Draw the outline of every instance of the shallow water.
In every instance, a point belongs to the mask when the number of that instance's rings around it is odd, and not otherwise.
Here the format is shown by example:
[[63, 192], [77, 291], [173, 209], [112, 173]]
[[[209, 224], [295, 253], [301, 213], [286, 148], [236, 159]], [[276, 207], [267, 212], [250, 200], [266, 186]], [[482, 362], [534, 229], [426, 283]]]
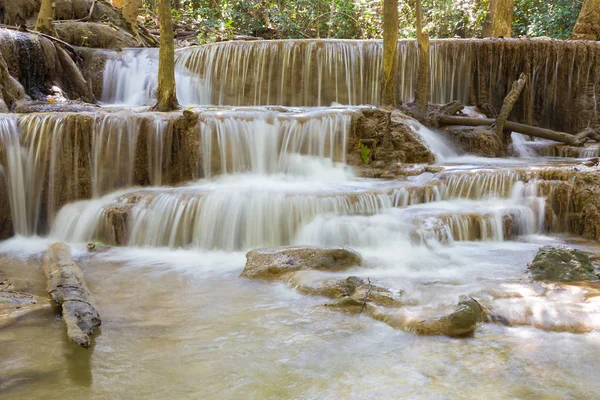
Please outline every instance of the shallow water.
[[[300, 295], [286, 286], [237, 278], [244, 264], [244, 253], [213, 253], [160, 249], [118, 249], [89, 256], [78, 252], [90, 289], [94, 293], [104, 322], [90, 353], [68, 344], [60, 320], [50, 313], [17, 321], [10, 329], [0, 330], [2, 349], [0, 388], [4, 398], [91, 399], [132, 398], [313, 399], [372, 398], [595, 398], [600, 386], [596, 378], [596, 355], [600, 348], [599, 332], [580, 334], [549, 332], [529, 326], [512, 328], [485, 323], [472, 338], [421, 337], [400, 331], [366, 317], [345, 316], [318, 307], [325, 299]], [[523, 274], [525, 264], [531, 260], [539, 244], [562, 242], [563, 238], [533, 237], [534, 243], [520, 242], [491, 244], [468, 243], [413, 253], [405, 249], [365, 252], [369, 267], [351, 272], [403, 290], [422, 307], [451, 305], [459, 294], [498, 291], [509, 284], [535, 290]], [[20, 263], [14, 259], [36, 251], [35, 239], [17, 239], [2, 245], [2, 251], [13, 247], [13, 259], [1, 258], [0, 271], [10, 274], [39, 268], [39, 258]], [[501, 295], [477, 296], [490, 305]], [[552, 304], [561, 315], [561, 301]]]

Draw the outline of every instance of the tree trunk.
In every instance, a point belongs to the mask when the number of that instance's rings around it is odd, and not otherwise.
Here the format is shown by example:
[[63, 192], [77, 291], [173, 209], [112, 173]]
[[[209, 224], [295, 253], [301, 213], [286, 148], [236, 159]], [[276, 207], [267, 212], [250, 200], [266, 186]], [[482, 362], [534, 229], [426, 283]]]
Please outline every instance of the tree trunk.
[[600, 40], [600, 0], [584, 0], [582, 7], [571, 38], [573, 40]]
[[491, 37], [511, 37], [512, 33], [512, 29], [513, 9], [514, 0], [497, 0], [497, 5], [493, 14], [492, 29]]
[[222, 15], [220, 1], [218, 0], [211, 0], [211, 7], [213, 11], [213, 16], [214, 14], [215, 19], [222, 19]]
[[398, 38], [399, 34], [398, 29], [398, 0], [383, 0], [383, 68], [381, 96], [382, 100], [382, 105], [397, 107], [397, 85], [396, 81], [397, 73], [397, 58]]
[[496, 9], [499, 0], [489, 0], [488, 7], [488, 12], [485, 20], [482, 27], [482, 37], [492, 37], [492, 26]]
[[137, 38], [139, 38], [139, 33], [137, 21], [137, 18], [139, 14], [140, 0], [124, 0], [122, 7], [122, 13], [124, 18], [129, 25], [133, 34]]
[[419, 59], [417, 82], [416, 104], [420, 112], [424, 113], [427, 111], [429, 96], [430, 77], [429, 64], [429, 35], [423, 32], [422, 25], [422, 9], [421, 0], [417, 0], [416, 4], [417, 28], [417, 36]]
[[157, 103], [154, 107], [154, 110], [162, 112], [168, 112], [179, 108], [176, 94], [174, 36], [171, 9], [169, 0], [159, 0], [160, 39], [159, 63], [157, 99]]
[[54, 0], [42, 0], [40, 9], [35, 27], [35, 31], [54, 36], [55, 32], [53, 27], [54, 15], [54, 6], [55, 8]]

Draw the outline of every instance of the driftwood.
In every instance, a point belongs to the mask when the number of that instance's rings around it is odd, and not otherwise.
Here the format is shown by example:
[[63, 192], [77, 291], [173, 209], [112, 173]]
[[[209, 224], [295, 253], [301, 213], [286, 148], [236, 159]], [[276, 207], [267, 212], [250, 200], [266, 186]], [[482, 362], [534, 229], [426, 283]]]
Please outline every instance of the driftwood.
[[[531, 136], [561, 142], [573, 146], [582, 146], [590, 138], [596, 140], [600, 139], [600, 135], [591, 130], [583, 137], [562, 132], [559, 132], [548, 129], [507, 121], [504, 123], [504, 128], [512, 131]], [[439, 119], [440, 124], [445, 125], [478, 126], [490, 126], [496, 123], [496, 119], [482, 118], [481, 119], [456, 116], [441, 115]]]
[[96, 327], [100, 326], [101, 322], [100, 317], [92, 302], [91, 295], [85, 284], [82, 272], [72, 258], [70, 249], [65, 243], [55, 243], [46, 252], [44, 260], [44, 272], [47, 278], [47, 290], [55, 304], [62, 307], [62, 319], [66, 326], [68, 338], [83, 348], [90, 347], [90, 336]]
[[525, 74], [521, 73], [519, 79], [513, 83], [512, 87], [509, 93], [505, 98], [499, 115], [496, 119], [496, 132], [497, 136], [501, 138], [504, 128], [506, 122], [512, 110], [526, 83], [527, 78]]

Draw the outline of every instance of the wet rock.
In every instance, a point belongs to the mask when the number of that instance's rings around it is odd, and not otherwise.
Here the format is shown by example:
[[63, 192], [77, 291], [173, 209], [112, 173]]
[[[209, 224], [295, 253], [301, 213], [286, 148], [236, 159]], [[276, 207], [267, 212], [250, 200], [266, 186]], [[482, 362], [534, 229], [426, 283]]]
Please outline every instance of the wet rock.
[[403, 156], [399, 159], [393, 160], [405, 163], [416, 164], [426, 164], [435, 162], [435, 156], [422, 141], [420, 137], [403, 121], [408, 117], [397, 112], [394, 113], [390, 127], [391, 140], [393, 151]]
[[291, 246], [287, 247], [279, 247], [254, 250], [247, 253], [246, 258], [246, 265], [241, 276], [250, 278], [270, 280], [281, 280], [289, 277], [291, 273], [304, 270], [315, 270], [336, 272], [346, 270], [354, 266], [359, 266], [362, 262], [362, 258], [360, 254], [348, 248], [340, 247], [300, 247]]
[[66, 112], [72, 112], [76, 113], [83, 112], [93, 112], [99, 110], [99, 106], [80, 101], [69, 100], [59, 101], [30, 101], [22, 100], [15, 103], [14, 110], [15, 113], [23, 113], [21, 114], [31, 113]]
[[34, 295], [6, 290], [0, 290], [0, 328], [3, 328], [9, 325], [18, 318], [43, 309], [49, 308], [50, 304], [48, 300]]
[[461, 300], [453, 312], [447, 315], [437, 318], [418, 320], [413, 319], [401, 313], [397, 312], [391, 313], [385, 310], [377, 309], [369, 309], [371, 317], [386, 323], [391, 326], [409, 332], [421, 335], [441, 335], [454, 337], [458, 337], [472, 334], [479, 325], [487, 320], [487, 317], [484, 309], [476, 300], [470, 298]]
[[343, 280], [333, 279], [308, 283], [304, 283], [300, 278], [301, 271], [294, 276], [290, 282], [299, 292], [309, 295], [329, 297], [337, 301], [327, 306], [334, 307], [340, 307], [344, 308], [348, 305], [358, 304], [362, 305], [366, 303], [387, 307], [399, 307], [405, 304], [402, 299], [401, 293], [384, 287], [373, 284], [368, 280], [355, 276], [351, 276]]
[[499, 157], [504, 155], [503, 144], [494, 131], [481, 127], [455, 126], [450, 127], [445, 127], [446, 136], [449, 140], [453, 144], [464, 153], [469, 153], [487, 157]]
[[529, 269], [534, 280], [540, 280], [560, 282], [593, 280], [598, 278], [595, 273], [594, 268], [589, 257], [579, 250], [561, 247], [553, 247], [547, 246], [540, 249], [534, 259]]
[[55, 96], [57, 91], [69, 100], [80, 99], [90, 102], [93, 100], [91, 91], [73, 58], [73, 54], [68, 53], [58, 44], [44, 37], [31, 33], [19, 32], [12, 30], [0, 29], [0, 78], [0, 82], [5, 89], [1, 91], [3, 98], [9, 109], [13, 106], [14, 101], [29, 97], [35, 100], [45, 100], [50, 96]]

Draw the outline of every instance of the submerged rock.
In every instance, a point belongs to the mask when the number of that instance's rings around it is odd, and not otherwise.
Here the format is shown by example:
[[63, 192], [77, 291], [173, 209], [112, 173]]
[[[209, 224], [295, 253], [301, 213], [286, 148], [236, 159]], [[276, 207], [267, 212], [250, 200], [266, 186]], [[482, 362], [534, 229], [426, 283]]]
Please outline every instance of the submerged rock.
[[247, 260], [246, 265], [241, 275], [245, 277], [251, 278], [271, 280], [280, 280], [286, 277], [291, 273], [304, 270], [314, 270], [329, 271], [333, 272], [346, 270], [351, 267], [360, 265], [362, 262], [362, 258], [360, 254], [348, 248], [340, 247], [305, 247], [286, 246], [282, 247], [259, 249], [248, 252], [246, 256]]
[[473, 333], [479, 324], [487, 321], [487, 316], [485, 310], [475, 299], [469, 298], [459, 302], [457, 306], [453, 312], [447, 315], [436, 318], [420, 320], [416, 320], [398, 312], [389, 312], [385, 310], [377, 309], [369, 309], [370, 315], [375, 319], [382, 321], [395, 328], [401, 329], [405, 331], [421, 335], [442, 335], [454, 337], [469, 335]]
[[562, 247], [555, 247], [545, 246], [539, 250], [532, 263], [529, 269], [534, 280], [541, 280], [561, 282], [591, 280], [598, 279], [593, 266], [589, 257], [579, 250]]
[[[298, 275], [302, 273], [297, 273], [290, 282], [297, 290], [304, 294], [311, 295], [328, 297], [336, 300], [332, 303], [326, 305], [329, 307], [342, 308], [349, 312], [358, 311], [365, 303], [388, 307], [398, 307], [406, 304], [402, 300], [401, 293], [384, 287], [372, 284], [370, 280], [354, 276], [349, 277], [341, 280], [336, 279], [307, 283], [302, 282]], [[354, 306], [358, 306], [359, 309], [353, 310]]]
[[0, 290], [0, 328], [3, 328], [9, 325], [18, 318], [36, 311], [50, 307], [50, 302], [46, 299], [29, 294], [5, 290]]

